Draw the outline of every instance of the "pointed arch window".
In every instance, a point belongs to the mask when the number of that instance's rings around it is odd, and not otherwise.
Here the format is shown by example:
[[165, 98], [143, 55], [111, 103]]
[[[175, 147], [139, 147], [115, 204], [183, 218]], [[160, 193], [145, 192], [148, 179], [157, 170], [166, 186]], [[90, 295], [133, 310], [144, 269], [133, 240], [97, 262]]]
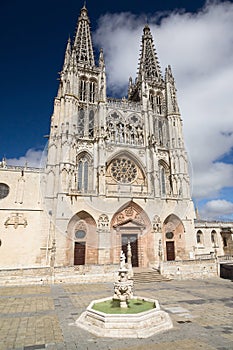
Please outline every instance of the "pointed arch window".
[[78, 160], [78, 191], [82, 192], [86, 192], [88, 191], [89, 181], [88, 177], [89, 169], [89, 164], [88, 160], [86, 156], [84, 156]]
[[86, 101], [87, 84], [87, 82], [84, 78], [80, 80], [80, 86], [79, 97], [80, 101], [84, 101], [82, 102]]
[[85, 113], [83, 108], [82, 107], [79, 111], [78, 120], [78, 126], [77, 124], [78, 130], [78, 135], [82, 137], [84, 136], [84, 127]]
[[92, 138], [94, 137], [94, 112], [92, 109], [89, 114], [89, 137]]
[[96, 87], [96, 83], [94, 81], [90, 81], [89, 88], [89, 102], [94, 103], [95, 101]]
[[166, 195], [166, 179], [165, 170], [163, 166], [161, 168], [161, 191], [162, 195]]
[[156, 103], [154, 93], [153, 91], [150, 91], [149, 98], [150, 104], [152, 109], [154, 110], [155, 108], [155, 101]]
[[196, 236], [196, 240], [198, 245], [203, 245], [204, 240], [203, 239], [203, 234], [201, 230], [198, 230]]
[[170, 175], [170, 169], [168, 165], [165, 161], [161, 160], [159, 163], [160, 167], [160, 186], [161, 196], [167, 196], [171, 194], [171, 185], [169, 181]]
[[156, 104], [157, 108], [156, 110], [157, 114], [161, 115], [162, 113], [162, 99], [161, 95], [156, 95]]
[[212, 230], [211, 233], [211, 242], [213, 247], [217, 246], [217, 234], [215, 230]]

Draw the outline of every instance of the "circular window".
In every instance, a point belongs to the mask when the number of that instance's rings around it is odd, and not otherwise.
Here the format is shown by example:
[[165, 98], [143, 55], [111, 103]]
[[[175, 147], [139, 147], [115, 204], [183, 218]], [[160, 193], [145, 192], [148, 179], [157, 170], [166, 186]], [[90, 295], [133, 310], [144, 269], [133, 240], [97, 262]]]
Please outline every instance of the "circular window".
[[10, 190], [8, 185], [4, 183], [0, 183], [0, 199], [2, 199], [8, 196], [9, 192], [9, 190]]
[[86, 232], [83, 230], [79, 230], [75, 232], [75, 236], [77, 239], [81, 239], [85, 237], [86, 236]]
[[173, 232], [167, 232], [166, 235], [167, 240], [168, 239], [172, 239], [174, 236]]
[[121, 158], [123, 159], [117, 159], [112, 162], [111, 167], [111, 172], [112, 176], [117, 182], [122, 183], [130, 183], [134, 181], [136, 179], [137, 175], [137, 168], [135, 164], [130, 160], [125, 158]]

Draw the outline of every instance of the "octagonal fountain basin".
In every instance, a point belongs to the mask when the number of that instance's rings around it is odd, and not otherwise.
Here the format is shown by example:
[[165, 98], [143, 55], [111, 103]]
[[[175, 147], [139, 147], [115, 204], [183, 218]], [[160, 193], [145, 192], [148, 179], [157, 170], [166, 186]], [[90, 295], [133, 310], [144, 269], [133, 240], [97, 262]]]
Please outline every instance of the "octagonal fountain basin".
[[122, 308], [119, 306], [119, 302], [111, 297], [97, 300], [93, 300], [87, 308], [76, 321], [77, 326], [90, 332], [100, 337], [136, 338], [146, 338], [151, 336], [158, 332], [165, 331], [173, 327], [172, 322], [169, 316], [165, 311], [161, 310], [158, 301], [153, 299], [134, 296], [128, 301], [128, 308]]

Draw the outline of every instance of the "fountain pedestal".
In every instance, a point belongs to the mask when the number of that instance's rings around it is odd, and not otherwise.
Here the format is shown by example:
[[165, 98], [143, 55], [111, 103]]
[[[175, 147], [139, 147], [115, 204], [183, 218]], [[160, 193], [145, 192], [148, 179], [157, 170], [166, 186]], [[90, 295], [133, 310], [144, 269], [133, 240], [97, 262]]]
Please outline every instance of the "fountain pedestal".
[[113, 300], [119, 300], [120, 304], [120, 307], [125, 308], [129, 307], [128, 306], [127, 301], [133, 297], [133, 280], [129, 280], [128, 277], [128, 269], [126, 268], [125, 261], [125, 256], [122, 250], [120, 258], [120, 267], [118, 271], [118, 281], [114, 283], [114, 293]]

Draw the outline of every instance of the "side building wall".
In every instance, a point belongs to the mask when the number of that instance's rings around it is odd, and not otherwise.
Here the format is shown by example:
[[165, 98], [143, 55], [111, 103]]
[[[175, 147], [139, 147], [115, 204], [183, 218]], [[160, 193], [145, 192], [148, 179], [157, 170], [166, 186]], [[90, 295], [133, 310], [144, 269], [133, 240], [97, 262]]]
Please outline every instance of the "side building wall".
[[195, 223], [195, 239], [196, 243], [194, 247], [194, 252], [195, 258], [200, 258], [204, 256], [209, 254], [213, 256], [224, 256], [228, 255], [233, 256], [233, 222], [216, 222], [197, 220]]
[[48, 217], [46, 213], [43, 209], [41, 197], [41, 180], [43, 173], [37, 169], [32, 170], [28, 169], [14, 168], [0, 169], [0, 175], [1, 195], [0, 204], [1, 208], [0, 213], [0, 264], [1, 268], [15, 268], [41, 266], [48, 264], [49, 259], [47, 245], [48, 245], [49, 223]]

